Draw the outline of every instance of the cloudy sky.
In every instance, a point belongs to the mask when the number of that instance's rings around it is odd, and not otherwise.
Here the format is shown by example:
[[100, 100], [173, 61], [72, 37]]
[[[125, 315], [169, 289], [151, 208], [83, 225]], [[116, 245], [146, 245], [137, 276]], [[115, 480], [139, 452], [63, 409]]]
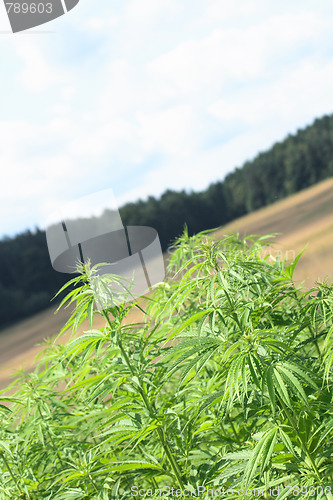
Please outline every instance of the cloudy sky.
[[211, 182], [223, 179], [228, 172], [298, 129], [310, 124], [314, 118], [333, 112], [333, 5], [331, 1], [281, 0], [124, 0], [83, 0], [68, 14], [30, 31], [14, 34], [9, 33], [9, 24], [2, 0], [0, 6], [0, 171], [1, 175], [0, 220], [0, 235], [12, 235], [27, 228], [41, 227], [46, 213], [66, 201], [111, 188], [119, 204], [153, 195], [158, 196], [168, 189], [204, 190]]

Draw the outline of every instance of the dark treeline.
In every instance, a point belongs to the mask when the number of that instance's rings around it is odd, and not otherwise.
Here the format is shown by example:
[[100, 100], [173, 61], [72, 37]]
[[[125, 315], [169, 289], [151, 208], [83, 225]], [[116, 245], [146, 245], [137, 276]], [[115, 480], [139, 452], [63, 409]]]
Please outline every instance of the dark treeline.
[[11, 323], [29, 316], [50, 306], [50, 300], [63, 284], [67, 282], [70, 275], [58, 273], [52, 268], [48, 252], [45, 233], [38, 229], [33, 232], [27, 231], [12, 238], [5, 238], [0, 241], [0, 328]]
[[190, 234], [222, 225], [238, 217], [279, 200], [329, 177], [333, 176], [333, 114], [316, 120], [312, 125], [289, 136], [284, 141], [276, 143], [271, 149], [258, 155], [254, 160], [246, 162], [241, 168], [237, 168], [223, 180], [210, 185], [207, 189], [199, 193], [176, 192], [168, 190], [158, 200], [150, 196], [147, 201], [126, 204], [120, 211], [125, 225], [145, 224], [153, 226], [158, 231], [163, 249], [169, 245], [171, 239], [181, 233], [186, 221]]
[[[163, 251], [167, 248], [171, 241], [181, 233], [186, 222], [190, 234], [222, 225], [240, 216], [277, 201], [329, 177], [333, 176], [333, 114], [316, 120], [312, 125], [300, 130], [294, 135], [289, 135], [284, 141], [276, 143], [271, 149], [263, 153], [226, 176], [224, 180], [212, 184], [202, 192], [179, 192], [168, 190], [158, 199], [151, 196], [145, 201], [140, 200], [133, 203], [128, 203], [119, 209], [124, 225], [146, 225], [154, 227], [158, 231]], [[51, 267], [44, 232], [37, 229], [33, 232], [27, 231], [13, 238], [5, 238], [0, 241], [0, 328], [37, 312], [50, 305], [50, 300], [62, 284], [69, 280], [70, 275], [55, 272]]]

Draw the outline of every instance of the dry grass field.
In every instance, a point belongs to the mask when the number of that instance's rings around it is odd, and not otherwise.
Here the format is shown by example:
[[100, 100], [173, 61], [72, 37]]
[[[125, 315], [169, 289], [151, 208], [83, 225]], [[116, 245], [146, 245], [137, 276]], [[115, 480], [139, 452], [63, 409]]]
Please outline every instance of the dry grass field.
[[233, 221], [216, 232], [216, 237], [219, 238], [226, 230], [238, 232], [243, 235], [281, 233], [275, 239], [276, 243], [273, 255], [277, 255], [277, 250], [281, 251], [280, 255], [290, 258], [297, 255], [303, 248], [307, 247], [298, 264], [294, 277], [297, 284], [305, 280], [305, 288], [311, 287], [317, 280], [322, 280], [327, 277], [329, 281], [333, 281], [333, 179], [329, 179], [296, 194], [284, 200], [279, 201], [271, 205]]
[[[333, 179], [329, 179], [290, 197], [238, 219], [216, 231], [215, 237], [219, 238], [227, 231], [238, 232], [243, 235], [281, 233], [276, 239], [273, 255], [279, 250], [282, 256], [289, 258], [297, 255], [307, 244], [307, 248], [298, 265], [295, 275], [295, 279], [298, 284], [305, 280], [304, 288], [308, 288], [314, 284], [316, 280], [328, 279], [333, 282]], [[41, 344], [44, 339], [54, 337], [61, 329], [70, 315], [71, 309], [64, 309], [55, 314], [56, 305], [49, 309], [0, 332], [1, 349], [0, 354], [0, 388], [6, 387], [11, 380], [14, 373], [21, 369], [31, 369], [35, 356], [44, 348]], [[136, 323], [142, 319], [142, 313], [136, 309], [127, 318], [128, 322]], [[104, 320], [99, 315], [93, 327], [98, 328], [104, 325]], [[89, 325], [85, 321], [80, 328], [80, 332], [87, 330]], [[68, 334], [61, 337], [61, 342], [66, 342], [70, 338]]]

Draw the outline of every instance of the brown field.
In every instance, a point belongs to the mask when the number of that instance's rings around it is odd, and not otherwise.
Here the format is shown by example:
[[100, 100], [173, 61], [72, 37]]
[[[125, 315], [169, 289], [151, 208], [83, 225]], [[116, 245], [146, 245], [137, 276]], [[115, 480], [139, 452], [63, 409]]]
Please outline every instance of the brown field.
[[262, 235], [274, 233], [282, 233], [276, 237], [276, 250], [281, 250], [281, 255], [290, 258], [297, 255], [303, 248], [307, 247], [299, 262], [294, 275], [297, 284], [305, 280], [305, 288], [311, 287], [317, 280], [327, 279], [333, 282], [333, 177], [281, 201], [242, 217], [228, 224], [216, 232], [216, 237], [221, 237], [225, 230], [237, 232], [243, 235], [258, 234]]
[[[273, 255], [280, 251], [280, 255], [293, 259], [307, 244], [307, 248], [300, 261], [294, 275], [296, 283], [305, 282], [304, 287], [308, 288], [314, 284], [316, 280], [323, 280], [327, 278], [331, 283], [333, 276], [333, 179], [329, 179], [314, 186], [283, 200], [238, 219], [216, 231], [215, 237], [220, 238], [225, 231], [238, 232], [243, 235], [281, 233], [276, 239]], [[44, 339], [54, 337], [61, 329], [69, 317], [71, 312], [70, 308], [61, 310], [55, 315], [56, 305], [26, 320], [20, 322], [9, 328], [0, 331], [1, 349], [0, 354], [0, 388], [5, 388], [12, 379], [14, 373], [21, 369], [31, 369], [35, 356], [44, 348], [41, 344]], [[140, 321], [142, 317], [142, 313], [136, 309], [131, 311], [126, 321], [134, 323]], [[104, 325], [103, 317], [97, 316], [93, 327], [98, 328]], [[87, 330], [89, 325], [85, 321], [80, 328], [80, 332]], [[61, 337], [61, 341], [66, 343], [70, 334], [66, 334]]]

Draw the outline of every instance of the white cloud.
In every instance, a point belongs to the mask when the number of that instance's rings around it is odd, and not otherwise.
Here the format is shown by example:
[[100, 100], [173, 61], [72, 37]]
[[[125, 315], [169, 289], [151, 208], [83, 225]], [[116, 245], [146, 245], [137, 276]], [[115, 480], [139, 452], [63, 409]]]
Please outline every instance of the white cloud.
[[143, 149], [148, 152], [157, 151], [169, 156], [177, 155], [182, 157], [191, 155], [201, 139], [196, 130], [197, 126], [196, 118], [190, 106], [181, 105], [155, 113], [144, 114], [143, 112], [138, 113], [137, 117], [140, 128], [139, 135]]
[[22, 44], [22, 39], [18, 39], [15, 45], [17, 54], [23, 63], [23, 68], [18, 76], [23, 87], [32, 92], [41, 92], [51, 88], [56, 88], [61, 85], [65, 84], [70, 80], [71, 76], [69, 71], [58, 67], [51, 62], [47, 60], [47, 56], [43, 50], [41, 44], [36, 43], [36, 41], [28, 38]]
[[[208, 107], [209, 112], [223, 122], [234, 121], [246, 123], [252, 127], [273, 127], [272, 122], [278, 122], [282, 124], [286, 134], [293, 131], [296, 126], [308, 123], [316, 116], [333, 112], [333, 100], [331, 96], [331, 81], [333, 81], [333, 61], [322, 64], [309, 60], [296, 67], [284, 72], [279, 78], [254, 89], [248, 89], [240, 93], [236, 93], [228, 99], [219, 99]], [[285, 130], [285, 123], [289, 123], [289, 129]]]
[[201, 93], [200, 97], [206, 99], [205, 91], [209, 93], [209, 97], [213, 93], [223, 93], [226, 89], [230, 89], [237, 83], [243, 86], [255, 79], [265, 77], [276, 68], [278, 58], [285, 57], [303, 43], [307, 42], [320, 35], [324, 28], [329, 29], [328, 20], [315, 15], [310, 12], [301, 12], [294, 14], [279, 15], [254, 25], [250, 25], [246, 28], [215, 29], [207, 36], [200, 39], [194, 39], [182, 42], [170, 52], [162, 55], [149, 64], [149, 69], [158, 76], [161, 80], [165, 80], [176, 87], [179, 92], [183, 92], [183, 97], [197, 93]]
[[103, 33], [107, 30], [111, 30], [119, 26], [121, 21], [120, 21], [119, 17], [111, 14], [104, 17], [100, 17], [96, 16], [86, 20], [85, 24], [85, 28], [92, 31], [94, 33]]
[[120, 4], [104, 0], [97, 6], [84, 2], [56, 22], [57, 34], [34, 37], [22, 35], [7, 40], [0, 52], [0, 63], [5, 50], [16, 58], [6, 78], [0, 82], [1, 95], [10, 96], [13, 84], [18, 85], [21, 94], [14, 112], [21, 118], [14, 120], [0, 120], [0, 167], [3, 195], [0, 201], [0, 210], [10, 207], [11, 218], [1, 223], [0, 233], [34, 224], [51, 199], [57, 203], [64, 197], [76, 197], [89, 191], [112, 187], [119, 202], [162, 193], [167, 188], [200, 190], [246, 160], [317, 116], [333, 111], [331, 92], [333, 65], [330, 49], [332, 10], [310, 2], [294, 3], [253, 0], [232, 3], [224, 0], [190, 1], [162, 0], [127, 0]]

